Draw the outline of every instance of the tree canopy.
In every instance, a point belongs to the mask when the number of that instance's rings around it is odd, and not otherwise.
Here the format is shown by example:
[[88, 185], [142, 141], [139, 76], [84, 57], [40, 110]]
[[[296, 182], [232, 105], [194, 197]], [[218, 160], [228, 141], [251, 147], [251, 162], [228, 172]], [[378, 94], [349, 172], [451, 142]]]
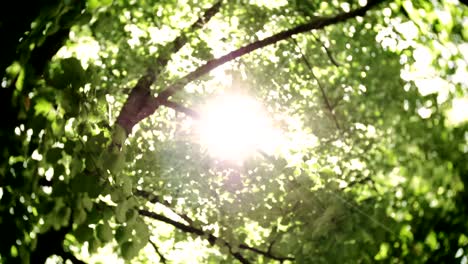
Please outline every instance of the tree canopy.
[[468, 263], [468, 7], [457, 0], [361, 0], [357, 1], [275, 0], [165, 0], [157, 1], [109, 0], [25, 1], [19, 0], [0, 3], [0, 32], [2, 37], [0, 62], [2, 118], [0, 124], [0, 263], [251, 263]]

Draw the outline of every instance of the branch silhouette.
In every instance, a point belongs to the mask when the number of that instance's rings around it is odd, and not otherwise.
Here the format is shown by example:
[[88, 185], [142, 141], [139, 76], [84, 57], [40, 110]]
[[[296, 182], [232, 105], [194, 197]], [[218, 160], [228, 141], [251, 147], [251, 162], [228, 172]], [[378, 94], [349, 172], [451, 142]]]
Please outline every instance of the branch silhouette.
[[124, 128], [128, 136], [131, 132], [133, 127], [134, 126], [143, 119], [152, 114], [158, 108], [160, 104], [155, 105], [154, 97], [151, 94], [150, 86], [155, 82], [157, 77], [162, 71], [169, 61], [172, 54], [176, 53], [188, 42], [190, 33], [191, 33], [203, 27], [215, 14], [219, 12], [222, 2], [221, 0], [217, 2], [210, 8], [205, 11], [204, 15], [199, 17], [199, 19], [186, 29], [181, 32], [179, 36], [165, 46], [165, 51], [157, 59], [154, 65], [150, 66], [145, 74], [140, 78], [135, 86], [131, 91], [117, 118], [117, 124]]
[[[151, 96], [149, 92], [149, 87], [155, 81], [154, 70], [140, 79], [152, 81], [146, 87], [144, 96], [138, 97], [139, 100], [132, 100], [132, 93], [131, 93], [120, 114], [117, 123], [127, 131], [127, 135], [131, 133], [133, 126], [145, 118], [151, 115], [173, 95], [177, 92], [183, 89], [186, 84], [199, 78], [214, 69], [226, 63], [257, 50], [289, 38], [294, 35], [310, 31], [316, 29], [321, 29], [327, 26], [339, 23], [360, 16], [364, 16], [369, 10], [386, 0], [370, 0], [366, 5], [356, 9], [333, 16], [323, 16], [314, 18], [309, 22], [278, 33], [266, 38], [249, 44], [218, 58], [211, 60], [168, 86], [155, 97]], [[135, 108], [138, 111], [127, 111]], [[139, 89], [138, 83], [134, 89]], [[176, 42], [174, 46], [178, 46]]]
[[[218, 241], [223, 245], [229, 248], [231, 254], [243, 263], [251, 263], [246, 259], [238, 252], [233, 251], [233, 246], [229, 243], [223, 239], [207, 232], [199, 228], [192, 225], [195, 221], [184, 214], [176, 213], [189, 224], [189, 225], [176, 221], [163, 215], [152, 212], [146, 210], [140, 209], [139, 214], [156, 220], [164, 222], [171, 225], [184, 232], [189, 233], [195, 234], [203, 237], [207, 239], [212, 246]], [[267, 251], [256, 248], [243, 243], [238, 244], [239, 249], [247, 250], [264, 256], [268, 258], [280, 261], [291, 260], [295, 259], [291, 257], [279, 257], [275, 255], [271, 252], [270, 246]], [[145, 191], [142, 190], [135, 192], [135, 194], [153, 203], [160, 203], [172, 210], [168, 204], [164, 201], [161, 201], [159, 197], [151, 194], [152, 193]], [[247, 262], [244, 262], [240, 259], [243, 259]]]

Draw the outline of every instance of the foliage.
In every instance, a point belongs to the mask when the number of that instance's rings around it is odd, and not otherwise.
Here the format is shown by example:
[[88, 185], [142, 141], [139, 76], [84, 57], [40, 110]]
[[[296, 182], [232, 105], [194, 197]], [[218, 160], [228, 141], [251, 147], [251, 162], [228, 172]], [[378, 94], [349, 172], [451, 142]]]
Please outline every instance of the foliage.
[[[0, 263], [42, 263], [49, 259], [67, 259], [75, 263], [110, 261], [113, 257], [130, 262], [217, 263], [313, 263], [426, 262], [449, 263], [468, 261], [468, 164], [467, 79], [468, 47], [467, 6], [449, 0], [347, 1], [125, 1], [72, 0], [68, 1], [35, 1], [29, 9], [20, 1], [1, 4], [0, 32], [5, 40], [2, 45], [0, 103], [3, 116], [0, 125], [0, 221], [2, 236], [0, 243]], [[264, 104], [284, 138], [279, 142], [271, 142], [272, 152], [257, 151], [240, 165], [215, 157], [197, 140], [196, 122], [200, 106], [218, 94], [245, 92]], [[466, 108], [457, 112], [458, 104]]]

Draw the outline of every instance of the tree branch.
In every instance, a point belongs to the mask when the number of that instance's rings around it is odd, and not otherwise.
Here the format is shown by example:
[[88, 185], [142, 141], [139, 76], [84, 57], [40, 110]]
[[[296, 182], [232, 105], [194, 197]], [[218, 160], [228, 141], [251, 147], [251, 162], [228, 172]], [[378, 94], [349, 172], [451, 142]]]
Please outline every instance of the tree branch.
[[134, 190], [133, 192], [134, 194], [143, 198], [144, 198], [151, 203], [158, 203], [162, 204], [166, 206], [170, 206], [169, 202], [165, 201], [166, 200], [161, 200], [160, 196], [152, 194], [152, 193], [142, 190]]
[[199, 17], [197, 21], [193, 23], [190, 27], [182, 31], [182, 33], [171, 42], [171, 43], [165, 47], [170, 49], [165, 52], [166, 56], [161, 56], [157, 59], [157, 63], [160, 68], [161, 69], [166, 66], [170, 59], [171, 55], [176, 53], [187, 43], [188, 39], [188, 33], [194, 32], [198, 29], [202, 28], [206, 23], [208, 23], [215, 14], [219, 12], [221, 5], [223, 1], [220, 0], [211, 7], [205, 11], [204, 15]]
[[191, 109], [174, 102], [167, 100], [168, 101], [163, 101], [161, 104], [168, 107], [173, 109], [178, 112], [181, 112], [195, 119], [200, 119], [200, 114], [197, 112]]
[[164, 256], [159, 250], [159, 249], [155, 243], [150, 239], [149, 238], [149, 243], [152, 245], [160, 259], [160, 262], [164, 264], [168, 263], [167, 262], [167, 260]]
[[[214, 69], [228, 62], [254, 51], [288, 38], [294, 35], [310, 31], [316, 29], [320, 29], [333, 24], [339, 23], [358, 16], [362, 16], [373, 7], [386, 0], [369, 0], [367, 5], [353, 10], [349, 12], [341, 13], [335, 16], [327, 17], [317, 17], [308, 23], [300, 25], [288, 30], [286, 30], [266, 38], [247, 45], [231, 52], [219, 58], [211, 60], [167, 87], [158, 94], [156, 98], [148, 96], [143, 100], [137, 103], [141, 104], [140, 111], [135, 115], [130, 115], [123, 109], [119, 116], [117, 123], [123, 127], [129, 135], [134, 125], [143, 119], [155, 112], [157, 108], [169, 99], [173, 94], [179, 91], [188, 83], [200, 77]], [[120, 122], [124, 120], [123, 115], [132, 122]], [[130, 99], [130, 95], [124, 106], [124, 109]]]
[[291, 39], [297, 47], [305, 64], [309, 70], [312, 76], [317, 82], [319, 88], [321, 92], [322, 96], [327, 108], [331, 115], [335, 124], [337, 129], [341, 132], [341, 128], [334, 112], [334, 110], [325, 92], [325, 90], [319, 79], [315, 74], [313, 70], [312, 66], [308, 60], [303, 53], [301, 48], [295, 39]]
[[188, 233], [192, 233], [201, 236], [205, 235], [203, 231], [194, 227], [178, 222], [167, 217], [156, 213], [141, 209], [139, 209], [139, 214], [145, 216], [152, 218], [156, 220], [164, 222], [173, 226], [180, 230], [185, 232]]
[[264, 256], [268, 258], [280, 261], [283, 261], [288, 260], [292, 261], [295, 259], [292, 257], [279, 257], [274, 255], [269, 251], [265, 251], [254, 248], [244, 244], [240, 244], [239, 247], [241, 249], [246, 249]]
[[252, 43], [233, 51], [219, 58], [209, 61], [208, 62], [174, 83], [157, 95], [159, 100], [163, 101], [168, 98], [181, 89], [188, 83], [196, 79], [209, 72], [215, 68], [244, 55], [256, 50], [286, 39], [294, 35], [310, 31], [316, 29], [320, 29], [330, 25], [339, 23], [358, 16], [362, 16], [373, 7], [386, 0], [370, 0], [367, 5], [364, 6], [345, 13], [341, 13], [335, 16], [329, 17], [317, 17], [308, 23], [300, 25], [288, 30], [283, 31], [259, 41]]
[[193, 220], [189, 217], [187, 215], [176, 212], [171, 206], [169, 202], [165, 200], [163, 200], [158, 196], [146, 191], [142, 190], [134, 190], [134, 194], [143, 198], [152, 203], [158, 203], [163, 205], [168, 208], [180, 217], [190, 224], [193, 224]]
[[156, 79], [155, 71], [151, 68], [149, 68], [144, 76], [140, 78], [137, 84], [131, 91], [117, 119], [117, 124], [124, 128], [128, 136], [130, 134], [133, 127], [135, 125], [145, 117], [153, 113], [148, 109], [151, 105], [152, 98], [151, 94], [150, 87]]
[[319, 37], [314, 34], [312, 34], [312, 35], [316, 41], [320, 44], [325, 51], [328, 57], [332, 63], [333, 64], [337, 67], [341, 66], [340, 65], [333, 56], [331, 52], [327, 46], [321, 41]]
[[187, 32], [192, 32], [202, 27], [218, 12], [222, 4], [222, 0], [217, 2], [210, 8], [193, 24], [187, 29], [182, 31], [182, 33], [171, 42], [166, 45], [167, 52], [165, 52], [156, 60], [157, 68], [153, 67], [149, 67], [146, 74], [140, 78], [137, 84], [130, 93], [117, 119], [117, 124], [124, 128], [128, 136], [131, 133], [133, 126], [154, 112], [160, 104], [159, 102], [155, 101], [153, 96], [151, 96], [150, 87], [156, 80], [157, 76], [167, 64], [171, 55], [177, 52], [187, 43], [188, 39]]
[[[211, 234], [207, 233], [200, 229], [180, 223], [169, 218], [165, 216], [144, 210], [140, 209], [139, 214], [156, 220], [164, 222], [168, 224], [172, 225], [178, 229], [185, 232], [207, 237], [208, 242], [213, 246], [219, 238]], [[247, 260], [241, 254], [237, 252], [233, 252], [230, 244], [224, 241], [224, 245], [228, 247], [232, 255], [242, 263], [245, 264], [251, 263]]]
[[[216, 241], [222, 241], [222, 244], [228, 247], [232, 255], [242, 263], [248, 263], [250, 262], [246, 259], [239, 253], [232, 250], [232, 245], [224, 240], [204, 231], [201, 229], [178, 222], [171, 219], [165, 216], [144, 210], [140, 209], [139, 214], [156, 220], [164, 222], [173, 226], [182, 231], [204, 237], [208, 240], [211, 245], [214, 245]], [[295, 259], [291, 257], [279, 257], [274, 255], [269, 251], [264, 251], [250, 246], [242, 243], [237, 246], [241, 249], [248, 250], [255, 253], [262, 255], [268, 258], [280, 261], [291, 260]], [[193, 222], [193, 220], [190, 221]]]

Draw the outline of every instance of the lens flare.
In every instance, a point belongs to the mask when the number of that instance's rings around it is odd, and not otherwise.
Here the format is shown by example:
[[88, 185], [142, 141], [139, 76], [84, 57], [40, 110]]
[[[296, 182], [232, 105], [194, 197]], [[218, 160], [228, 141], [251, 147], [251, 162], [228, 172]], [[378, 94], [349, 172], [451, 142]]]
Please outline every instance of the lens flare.
[[237, 162], [241, 162], [259, 150], [266, 151], [274, 144], [275, 131], [266, 111], [263, 108], [261, 104], [248, 96], [236, 94], [227, 94], [216, 98], [208, 103], [201, 111], [201, 119], [199, 123], [199, 128], [200, 142], [208, 151], [212, 156], [221, 159]]

